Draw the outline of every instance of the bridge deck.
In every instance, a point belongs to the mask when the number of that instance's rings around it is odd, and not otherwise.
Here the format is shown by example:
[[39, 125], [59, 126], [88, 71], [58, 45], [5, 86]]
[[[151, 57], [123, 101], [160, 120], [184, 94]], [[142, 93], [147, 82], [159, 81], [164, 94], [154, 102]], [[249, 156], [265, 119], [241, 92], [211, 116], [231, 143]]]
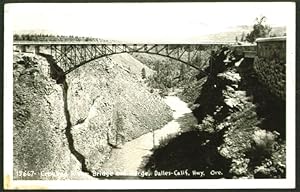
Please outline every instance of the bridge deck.
[[114, 54], [129, 53], [145, 53], [158, 55], [179, 61], [206, 74], [203, 69], [209, 60], [208, 55], [212, 54], [221, 47], [226, 46], [239, 47], [239, 49], [250, 49], [246, 48], [241, 45], [237, 45], [236, 42], [204, 42], [196, 44], [132, 44], [112, 42], [82, 41], [15, 41], [13, 43], [15, 51], [25, 52], [30, 50], [37, 54], [41, 53], [51, 55], [61, 69], [67, 74], [88, 62], [104, 57], [110, 56]]
[[86, 41], [74, 41], [70, 42], [56, 41], [15, 41], [14, 40], [13, 45], [57, 45], [236, 45], [236, 43], [234, 42], [209, 42], [191, 43], [186, 44], [182, 43], [131, 43], [111, 42], [106, 42]]

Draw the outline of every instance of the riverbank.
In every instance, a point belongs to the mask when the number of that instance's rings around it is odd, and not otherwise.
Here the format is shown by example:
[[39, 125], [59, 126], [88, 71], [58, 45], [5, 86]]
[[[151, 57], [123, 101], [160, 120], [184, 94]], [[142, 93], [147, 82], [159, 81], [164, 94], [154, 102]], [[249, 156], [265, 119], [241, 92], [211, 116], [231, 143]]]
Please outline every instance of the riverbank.
[[177, 120], [187, 114], [192, 113], [185, 102], [181, 101], [178, 97], [174, 96], [166, 96], [164, 99], [165, 103], [173, 110], [173, 120], [166, 124], [163, 128], [155, 130], [154, 133], [152, 131], [122, 145], [121, 148], [113, 149], [110, 156], [109, 160], [104, 163], [101, 169], [93, 174], [105, 174], [109, 176], [132, 177], [136, 178], [142, 173], [139, 171], [146, 157], [150, 156], [153, 152], [152, 149], [161, 143], [159, 142], [170, 135], [176, 135], [181, 133], [181, 125]]

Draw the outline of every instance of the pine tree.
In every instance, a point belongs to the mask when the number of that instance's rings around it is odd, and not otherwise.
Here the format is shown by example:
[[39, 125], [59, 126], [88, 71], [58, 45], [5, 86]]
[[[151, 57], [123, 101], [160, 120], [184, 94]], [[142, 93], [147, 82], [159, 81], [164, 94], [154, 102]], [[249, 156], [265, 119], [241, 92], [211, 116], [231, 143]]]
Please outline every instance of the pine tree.
[[142, 68], [142, 78], [145, 79], [146, 77], [146, 73], [145, 68]]
[[265, 24], [266, 18], [265, 16], [264, 16], [260, 18], [256, 18], [256, 22], [253, 26], [253, 30], [248, 34], [247, 33], [246, 39], [247, 41], [252, 43], [258, 38], [263, 37], [267, 37], [269, 36], [272, 29], [270, 26]]
[[243, 32], [241, 36], [241, 37], [240, 41], [243, 42], [245, 41], [245, 32]]

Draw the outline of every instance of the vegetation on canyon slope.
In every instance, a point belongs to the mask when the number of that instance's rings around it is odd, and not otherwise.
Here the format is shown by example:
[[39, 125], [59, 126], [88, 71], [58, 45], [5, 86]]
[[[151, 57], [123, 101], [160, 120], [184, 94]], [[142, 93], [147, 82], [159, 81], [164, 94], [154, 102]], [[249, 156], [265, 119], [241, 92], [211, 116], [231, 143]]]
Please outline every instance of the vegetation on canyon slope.
[[[171, 137], [161, 142], [161, 145], [156, 149], [152, 155], [145, 159], [143, 170], [151, 172], [162, 170], [173, 171], [177, 169], [201, 170], [205, 171], [206, 175], [200, 178], [238, 178], [242, 177], [253, 178], [285, 178], [285, 117], [284, 102], [278, 101], [274, 104], [274, 97], [260, 82], [253, 70], [252, 61], [233, 59], [233, 52], [226, 48], [218, 51], [211, 63], [211, 72], [209, 76], [199, 89], [198, 98], [194, 100], [195, 107], [193, 112], [199, 123], [190, 127], [190, 130], [176, 137]], [[222, 175], [212, 175], [208, 172], [212, 169], [221, 171]], [[199, 176], [191, 175], [189, 176], [183, 176], [180, 178], [199, 178]], [[170, 175], [161, 178], [179, 178], [176, 176]], [[227, 58], [232, 61], [228, 63], [222, 62]], [[271, 109], [269, 105], [273, 105]]]
[[[200, 75], [198, 71], [178, 61], [160, 56], [146, 54], [134, 53], [133, 56], [153, 70], [155, 72], [147, 78], [146, 82], [151, 88], [159, 90], [160, 95], [166, 95], [177, 90], [179, 90], [177, 93], [180, 98], [186, 102], [193, 103], [199, 94], [202, 84], [205, 82], [206, 78], [202, 78], [199, 80]], [[195, 64], [199, 66], [207, 66], [210, 55], [210, 51], [209, 50], [203, 51], [201, 59]]]

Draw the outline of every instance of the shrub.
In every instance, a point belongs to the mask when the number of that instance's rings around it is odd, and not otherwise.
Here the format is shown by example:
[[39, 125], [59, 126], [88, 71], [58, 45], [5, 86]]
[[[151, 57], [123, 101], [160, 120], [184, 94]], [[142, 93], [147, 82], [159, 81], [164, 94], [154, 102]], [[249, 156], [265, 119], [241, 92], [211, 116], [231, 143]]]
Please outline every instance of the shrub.
[[232, 173], [237, 176], [246, 176], [250, 175], [248, 173], [248, 167], [249, 159], [243, 158], [239, 158], [237, 159], [233, 159], [232, 162], [230, 170], [230, 173]]
[[215, 121], [213, 117], [209, 115], [207, 115], [203, 120], [201, 125], [202, 131], [206, 131], [210, 133], [213, 133], [215, 130]]
[[264, 130], [259, 129], [255, 131], [252, 137], [251, 146], [246, 153], [250, 160], [249, 167], [252, 169], [248, 171], [254, 170], [253, 171], [253, 173], [255, 177], [271, 177], [270, 172], [275, 172], [268, 169], [269, 164], [265, 164], [265, 162], [269, 160], [266, 159], [272, 159], [273, 154], [276, 150], [275, 148], [278, 144], [279, 143], [275, 140], [277, 139], [277, 135], [276, 135], [271, 132]]
[[252, 136], [253, 142], [253, 144], [254, 150], [260, 153], [265, 156], [269, 156], [273, 150], [274, 146], [276, 142], [275, 139], [276, 139], [276, 135], [270, 132], [268, 132], [265, 130], [257, 130], [256, 132], [255, 130], [253, 137]]

